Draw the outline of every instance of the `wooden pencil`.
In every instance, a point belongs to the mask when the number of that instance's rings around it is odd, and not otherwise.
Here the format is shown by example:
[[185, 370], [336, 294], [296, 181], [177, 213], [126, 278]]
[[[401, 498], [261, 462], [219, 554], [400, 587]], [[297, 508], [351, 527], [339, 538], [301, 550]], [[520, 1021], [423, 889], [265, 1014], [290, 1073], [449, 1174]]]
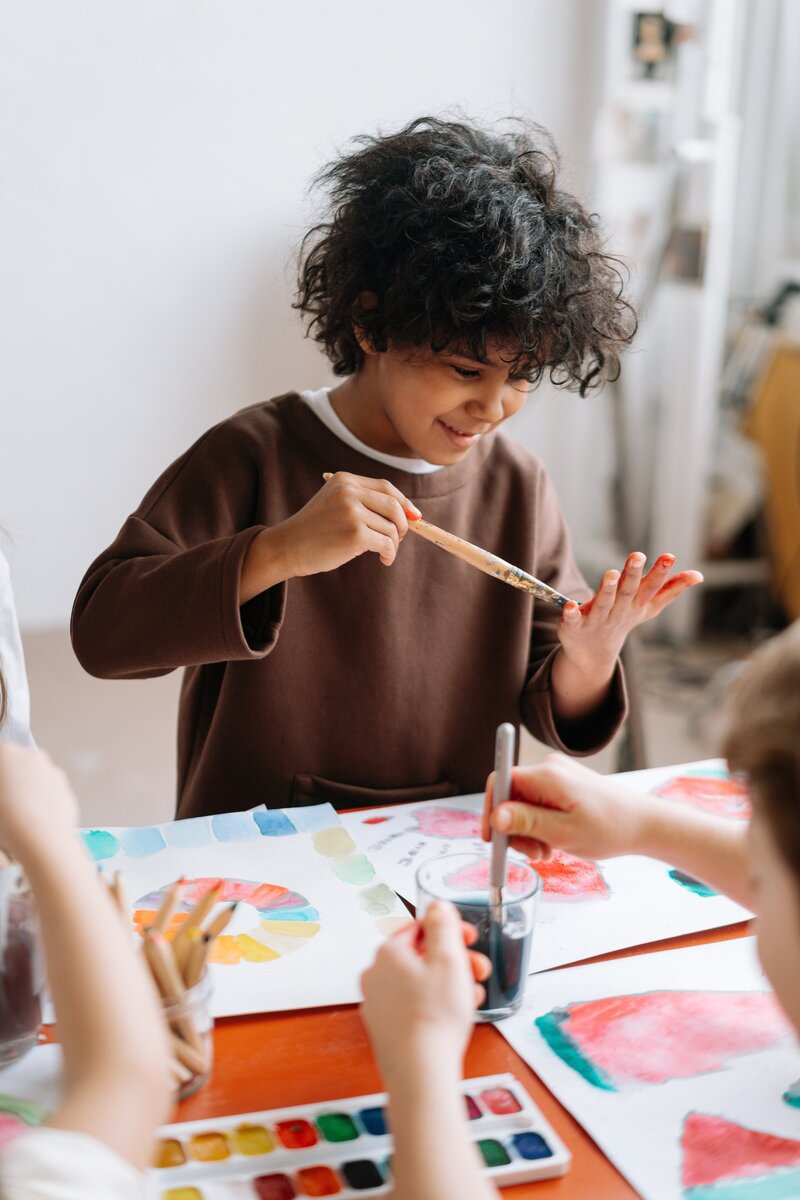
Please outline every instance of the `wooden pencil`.
[[229, 923], [238, 905], [238, 901], [233, 901], [227, 908], [222, 910], [209, 924], [204, 931], [210, 939], [214, 939], [222, 933]]
[[173, 939], [173, 945], [175, 956], [180, 959], [185, 952], [182, 943], [189, 938], [189, 931], [194, 927], [199, 927], [218, 901], [224, 885], [222, 880], [219, 880], [204, 893], [190, 912]]
[[192, 945], [183, 968], [183, 977], [187, 989], [193, 988], [200, 980], [205, 969], [208, 951], [211, 939], [208, 934], [197, 931], [199, 935]]
[[[513, 587], [531, 594], [536, 598], [561, 609], [569, 602], [569, 598], [530, 574], [486, 550], [471, 543], [420, 518], [416, 519], [409, 516], [408, 521], [409, 530], [477, 569]], [[332, 472], [326, 472], [322, 475], [325, 480], [332, 478]]]
[[161, 933], [165, 931], [173, 915], [181, 900], [185, 881], [182, 877], [168, 889], [163, 899], [162, 903], [150, 928]]

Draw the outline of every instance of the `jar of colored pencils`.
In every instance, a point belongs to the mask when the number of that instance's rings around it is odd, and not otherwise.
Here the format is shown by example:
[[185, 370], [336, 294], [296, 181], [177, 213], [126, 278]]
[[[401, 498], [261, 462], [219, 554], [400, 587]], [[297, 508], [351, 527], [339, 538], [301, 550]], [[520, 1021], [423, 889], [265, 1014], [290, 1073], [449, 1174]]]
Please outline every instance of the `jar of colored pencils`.
[[214, 1022], [210, 1007], [211, 988], [209, 975], [206, 971], [198, 982], [170, 1001], [163, 997], [164, 1016], [168, 1024], [172, 1054], [171, 1067], [175, 1086], [176, 1100], [182, 1100], [195, 1093], [209, 1079], [213, 1061], [213, 1028]]
[[14, 1061], [36, 1045], [41, 1018], [41, 996], [45, 981], [44, 964], [40, 949], [38, 925], [33, 897], [21, 866], [6, 862], [0, 869], [0, 1066]]

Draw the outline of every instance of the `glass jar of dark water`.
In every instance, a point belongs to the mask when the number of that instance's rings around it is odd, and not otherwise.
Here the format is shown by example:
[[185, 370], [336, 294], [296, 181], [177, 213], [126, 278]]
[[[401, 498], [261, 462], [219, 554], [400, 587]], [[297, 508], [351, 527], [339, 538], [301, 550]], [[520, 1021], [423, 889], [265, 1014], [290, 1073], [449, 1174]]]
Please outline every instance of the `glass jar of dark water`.
[[19, 1058], [37, 1043], [41, 1017], [41, 1000], [45, 979], [34, 900], [24, 873], [18, 864], [0, 865], [0, 1066]]
[[462, 919], [473, 926], [477, 932], [477, 939], [471, 948], [485, 954], [492, 963], [492, 975], [484, 982], [485, 998], [476, 1013], [476, 1022], [491, 1022], [500, 1020], [516, 1011], [522, 1003], [529, 970], [536, 908], [541, 886], [541, 878], [521, 855], [508, 854], [507, 881], [499, 903], [493, 902], [489, 881], [491, 856], [488, 851], [445, 854], [420, 864], [416, 877], [416, 914], [421, 919], [432, 900], [447, 900], [456, 906]]

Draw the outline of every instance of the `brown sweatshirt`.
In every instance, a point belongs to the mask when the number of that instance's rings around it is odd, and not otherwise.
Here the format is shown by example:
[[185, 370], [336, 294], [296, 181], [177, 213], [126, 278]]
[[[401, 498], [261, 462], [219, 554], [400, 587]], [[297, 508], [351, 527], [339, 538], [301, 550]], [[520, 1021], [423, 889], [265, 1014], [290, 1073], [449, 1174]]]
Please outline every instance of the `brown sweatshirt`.
[[591, 594], [574, 563], [557, 498], [540, 461], [500, 433], [487, 436], [458, 465], [420, 476], [385, 466], [346, 446], [295, 393], [244, 410], [208, 431], [161, 476], [82, 580], [73, 610], [72, 641], [79, 660], [89, 673], [104, 678], [146, 678], [185, 667], [178, 728], [178, 817], [255, 807], [331, 802], [341, 809], [481, 791], [492, 765], [495, 728], [501, 722], [523, 723], [541, 741], [575, 755], [593, 752], [609, 741], [625, 715], [624, 685], [619, 667], [603, 708], [565, 733], [554, 722], [549, 685], [560, 613], [413, 536], [406, 537], [392, 568], [368, 553], [331, 572], [290, 580], [239, 606], [239, 577], [248, 546], [259, 531], [291, 517], [322, 485], [322, 472], [342, 470], [390, 480], [421, 509], [424, 518], [505, 558], [579, 601]]

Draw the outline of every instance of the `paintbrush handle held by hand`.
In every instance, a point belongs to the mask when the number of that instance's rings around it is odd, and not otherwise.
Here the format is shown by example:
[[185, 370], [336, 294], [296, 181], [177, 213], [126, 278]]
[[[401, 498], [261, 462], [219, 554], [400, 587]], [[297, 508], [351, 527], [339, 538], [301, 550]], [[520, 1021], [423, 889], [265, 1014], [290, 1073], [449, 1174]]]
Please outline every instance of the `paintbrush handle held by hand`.
[[[479, 570], [560, 609], [569, 603], [569, 598], [558, 592], [547, 584], [499, 557], [459, 537], [407, 512], [409, 530]], [[324, 472], [322, 478], [326, 481], [333, 477], [333, 472]]]
[[558, 608], [562, 608], [569, 602], [568, 598], [538, 579], [503, 559], [422, 519], [409, 519], [409, 530], [422, 537], [481, 571]]
[[[495, 748], [495, 774], [493, 788], [493, 809], [510, 798], [511, 790], [511, 775], [514, 761], [515, 739], [514, 726], [507, 722], [500, 725], [497, 730]], [[502, 899], [502, 890], [506, 884], [506, 863], [508, 838], [493, 829], [491, 837], [490, 900], [491, 904], [499, 904]]]

